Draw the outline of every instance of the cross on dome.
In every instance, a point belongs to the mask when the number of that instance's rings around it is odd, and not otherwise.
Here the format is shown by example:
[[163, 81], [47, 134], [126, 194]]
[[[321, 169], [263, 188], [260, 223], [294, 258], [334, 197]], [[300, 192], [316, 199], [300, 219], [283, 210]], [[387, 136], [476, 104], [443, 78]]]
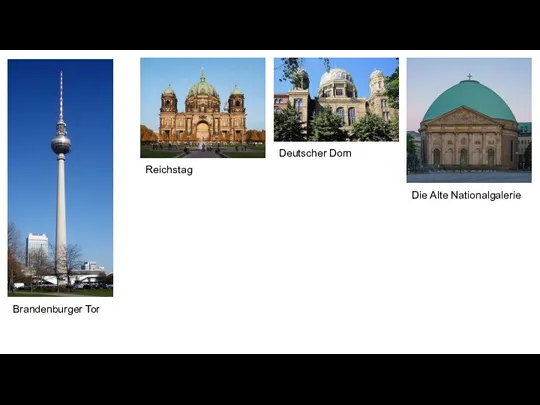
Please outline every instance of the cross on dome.
[[467, 76], [469, 80], [471, 80], [472, 76], [469, 72], [469, 75]]

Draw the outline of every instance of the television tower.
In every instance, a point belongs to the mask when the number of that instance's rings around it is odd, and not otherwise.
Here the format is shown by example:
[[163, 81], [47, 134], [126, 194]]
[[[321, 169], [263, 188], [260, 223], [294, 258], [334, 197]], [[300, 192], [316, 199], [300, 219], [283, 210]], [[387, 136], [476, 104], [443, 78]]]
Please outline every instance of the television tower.
[[56, 135], [51, 142], [51, 147], [53, 151], [57, 156], [58, 166], [57, 201], [56, 236], [55, 255], [55, 259], [57, 274], [67, 273], [65, 258], [65, 250], [67, 247], [66, 224], [65, 191], [65, 177], [64, 173], [65, 155], [71, 151], [71, 143], [67, 135], [66, 125], [63, 119], [63, 75], [60, 71], [60, 109], [59, 120], [56, 125]]

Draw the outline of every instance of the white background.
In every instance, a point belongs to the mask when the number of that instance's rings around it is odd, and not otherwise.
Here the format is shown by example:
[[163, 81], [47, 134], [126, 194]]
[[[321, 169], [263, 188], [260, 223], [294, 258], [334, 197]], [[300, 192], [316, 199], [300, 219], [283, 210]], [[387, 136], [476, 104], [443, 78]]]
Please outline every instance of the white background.
[[[352, 152], [352, 159], [278, 158], [279, 146], [326, 149], [329, 144], [273, 144], [273, 57], [400, 57], [401, 134], [406, 134], [406, 57], [533, 57], [533, 89], [536, 82], [538, 51], [120, 51], [0, 51], [0, 122], [7, 123], [7, 58], [114, 58], [114, 262], [115, 298], [14, 298], [0, 297], [0, 352], [9, 353], [536, 353], [540, 352], [540, 306], [537, 235], [538, 186], [531, 184], [406, 184], [405, 136], [397, 143], [376, 143], [330, 144]], [[267, 57], [267, 159], [148, 160], [139, 158], [140, 57], [222, 57]], [[522, 200], [489, 202], [480, 200], [412, 201], [411, 190], [520, 191]], [[16, 315], [11, 312], [13, 305], [100, 305], [99, 315]], [[145, 165], [170, 163], [193, 166], [193, 176], [145, 174]], [[0, 187], [1, 221], [7, 229], [7, 185]], [[1, 155], [0, 178], [7, 179], [7, 147]], [[2, 124], [2, 143], [7, 146], [7, 124]], [[539, 96], [533, 90], [533, 112]], [[6, 264], [5, 249], [0, 260]]]

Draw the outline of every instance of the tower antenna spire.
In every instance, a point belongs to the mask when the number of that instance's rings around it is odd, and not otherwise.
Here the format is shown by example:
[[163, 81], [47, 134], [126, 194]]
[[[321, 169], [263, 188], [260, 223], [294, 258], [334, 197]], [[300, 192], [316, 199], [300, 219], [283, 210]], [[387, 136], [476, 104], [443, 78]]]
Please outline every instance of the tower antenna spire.
[[61, 70], [60, 75], [60, 108], [59, 121], [62, 122], [63, 122], [63, 73]]

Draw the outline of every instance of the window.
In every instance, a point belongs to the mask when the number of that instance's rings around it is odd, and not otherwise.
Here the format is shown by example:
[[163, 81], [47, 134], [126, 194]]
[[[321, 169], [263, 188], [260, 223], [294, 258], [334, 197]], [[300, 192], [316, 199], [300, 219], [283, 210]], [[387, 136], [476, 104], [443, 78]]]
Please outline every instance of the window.
[[489, 149], [488, 152], [488, 166], [494, 166], [495, 164], [495, 153], [493, 149]]
[[347, 92], [347, 97], [351, 98], [354, 97], [353, 94], [353, 92], [349, 90]]
[[467, 165], [468, 163], [468, 157], [467, 150], [465, 149], [461, 149], [460, 154], [460, 164], [463, 165]]
[[433, 152], [433, 164], [438, 165], [441, 163], [441, 153], [439, 149], [434, 149]]
[[276, 106], [275, 108], [274, 106], [274, 112], [277, 113], [281, 112], [281, 108]]
[[349, 108], [348, 111], [348, 115], [349, 125], [352, 125], [355, 121], [356, 117], [355, 116], [355, 109], [353, 108]]
[[510, 143], [510, 161], [513, 161], [514, 149], [514, 143], [512, 140]]
[[389, 121], [389, 112], [384, 112], [382, 114], [384, 122], [385, 121]]
[[343, 94], [343, 89], [336, 89], [336, 96], [342, 96]]
[[294, 99], [294, 107], [299, 111], [301, 111], [303, 107], [303, 100], [301, 99]]
[[342, 125], [346, 124], [345, 123], [344, 110], [342, 107], [338, 107], [336, 111], [339, 116], [340, 116]]

